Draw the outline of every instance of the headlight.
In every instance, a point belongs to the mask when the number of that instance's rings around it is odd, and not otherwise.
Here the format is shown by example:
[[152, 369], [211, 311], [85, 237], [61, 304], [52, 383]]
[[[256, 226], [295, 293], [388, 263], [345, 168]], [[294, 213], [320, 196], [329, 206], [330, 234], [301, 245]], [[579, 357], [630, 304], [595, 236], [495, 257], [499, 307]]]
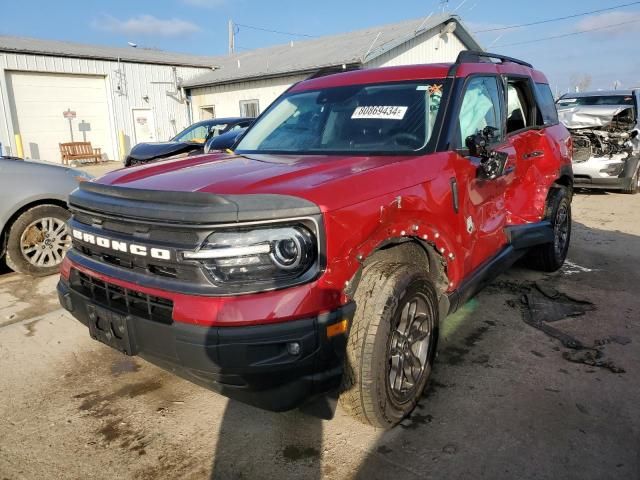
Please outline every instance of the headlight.
[[199, 261], [215, 284], [231, 287], [236, 291], [257, 291], [284, 287], [310, 280], [318, 271], [318, 240], [316, 234], [307, 226], [300, 224], [274, 227], [255, 227], [239, 230], [221, 230], [210, 235], [199, 250], [192, 252], [183, 252], [183, 259]]

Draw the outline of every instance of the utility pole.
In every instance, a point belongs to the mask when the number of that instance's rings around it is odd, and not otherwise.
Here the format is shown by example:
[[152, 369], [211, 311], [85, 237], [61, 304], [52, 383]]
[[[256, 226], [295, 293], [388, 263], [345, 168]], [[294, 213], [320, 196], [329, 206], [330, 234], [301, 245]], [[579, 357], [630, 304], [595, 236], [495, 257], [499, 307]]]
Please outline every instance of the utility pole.
[[235, 39], [234, 24], [232, 19], [229, 19], [228, 24], [228, 43], [229, 47], [228, 51], [229, 55], [233, 55], [235, 51]]

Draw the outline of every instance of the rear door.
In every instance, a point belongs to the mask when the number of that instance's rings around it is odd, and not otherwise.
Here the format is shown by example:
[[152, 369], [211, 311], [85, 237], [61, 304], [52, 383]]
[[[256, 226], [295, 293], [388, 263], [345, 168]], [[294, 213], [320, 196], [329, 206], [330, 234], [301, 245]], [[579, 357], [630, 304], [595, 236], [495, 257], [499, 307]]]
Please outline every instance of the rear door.
[[[458, 217], [464, 237], [462, 243], [465, 249], [465, 275], [474, 270], [485, 261], [497, 254], [507, 241], [503, 229], [507, 221], [507, 211], [505, 207], [505, 193], [509, 185], [513, 182], [515, 162], [515, 150], [505, 133], [504, 92], [501, 77], [494, 75], [477, 75], [467, 78], [458, 111], [453, 140], [455, 155], [455, 190], [458, 194]], [[504, 174], [494, 179], [483, 178], [479, 172], [480, 158], [471, 156], [466, 146], [466, 138], [482, 130], [486, 127], [493, 127], [495, 131], [493, 142], [490, 146], [491, 150], [504, 153], [508, 158]]]

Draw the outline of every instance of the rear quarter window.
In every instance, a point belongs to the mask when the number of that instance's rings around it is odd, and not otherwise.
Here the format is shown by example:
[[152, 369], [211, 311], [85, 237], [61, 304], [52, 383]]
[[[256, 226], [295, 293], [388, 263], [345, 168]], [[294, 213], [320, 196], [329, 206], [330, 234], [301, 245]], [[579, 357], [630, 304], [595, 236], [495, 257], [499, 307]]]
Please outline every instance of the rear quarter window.
[[538, 118], [538, 123], [545, 126], [557, 124], [559, 121], [555, 102], [550, 88], [548, 84], [540, 83], [536, 83], [536, 94], [540, 115], [541, 118]]

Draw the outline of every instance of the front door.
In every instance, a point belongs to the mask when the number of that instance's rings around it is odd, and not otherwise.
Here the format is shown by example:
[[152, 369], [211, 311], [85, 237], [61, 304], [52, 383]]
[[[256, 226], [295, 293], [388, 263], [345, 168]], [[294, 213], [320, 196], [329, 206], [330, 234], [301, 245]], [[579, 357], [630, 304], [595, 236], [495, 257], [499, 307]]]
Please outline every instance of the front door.
[[[464, 237], [461, 242], [465, 250], [465, 276], [476, 269], [484, 262], [497, 254], [506, 243], [506, 237], [503, 230], [508, 220], [508, 215], [505, 206], [505, 193], [515, 177], [515, 148], [505, 134], [504, 95], [501, 77], [490, 75], [471, 76], [466, 82], [458, 115], [454, 140], [455, 154], [456, 186], [458, 190], [458, 215]], [[507, 160], [503, 173], [496, 178], [488, 179], [482, 175], [480, 158], [471, 155], [466, 143], [467, 138], [485, 130], [488, 126], [493, 131], [493, 137], [488, 148], [506, 156]]]

